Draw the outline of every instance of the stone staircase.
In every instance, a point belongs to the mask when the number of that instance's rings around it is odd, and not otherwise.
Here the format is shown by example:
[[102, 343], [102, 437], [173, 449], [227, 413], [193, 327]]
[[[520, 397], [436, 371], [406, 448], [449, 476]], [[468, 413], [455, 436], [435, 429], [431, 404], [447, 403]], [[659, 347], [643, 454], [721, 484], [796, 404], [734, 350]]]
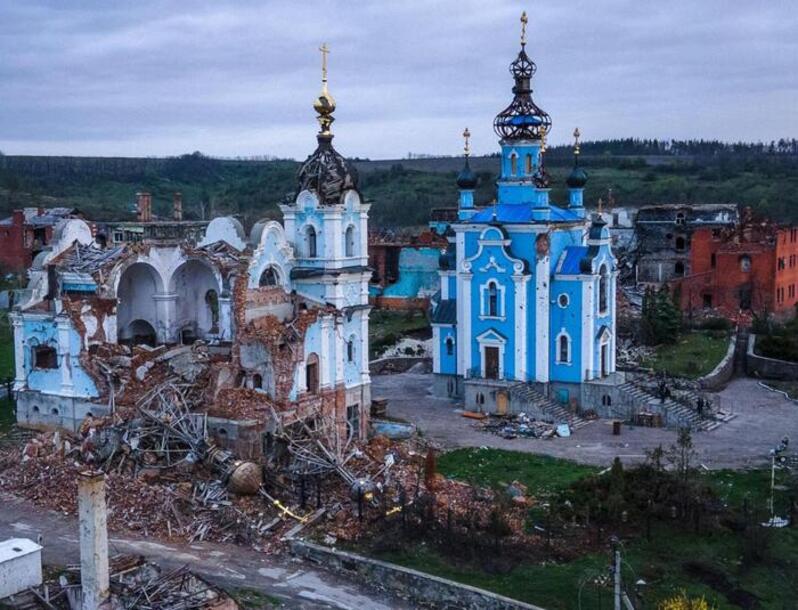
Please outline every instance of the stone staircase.
[[[616, 388], [618, 393], [626, 397], [627, 402], [639, 408], [662, 414], [665, 425], [669, 427], [689, 427], [693, 430], [702, 431], [711, 431], [734, 418], [736, 414], [722, 412], [715, 416], [703, 417], [698, 414], [697, 410], [688, 406], [683, 402], [668, 398], [663, 401], [645, 388], [631, 381], [627, 381]], [[682, 399], [695, 404], [700, 396], [692, 390], [679, 390]]]
[[514, 410], [527, 412], [537, 410], [542, 414], [541, 419], [550, 421], [555, 424], [568, 423], [572, 432], [592, 423], [571, 412], [559, 403], [545, 396], [531, 384], [520, 382], [510, 388], [510, 395], [513, 402], [520, 405], [527, 404], [526, 408], [520, 406]]

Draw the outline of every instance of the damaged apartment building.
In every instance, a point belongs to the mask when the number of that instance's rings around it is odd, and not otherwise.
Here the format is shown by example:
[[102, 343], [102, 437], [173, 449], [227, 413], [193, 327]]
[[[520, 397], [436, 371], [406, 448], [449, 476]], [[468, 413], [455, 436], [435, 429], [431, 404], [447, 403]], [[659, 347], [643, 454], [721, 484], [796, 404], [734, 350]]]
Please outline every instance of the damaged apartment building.
[[132, 404], [162, 381], [158, 371], [178, 375], [178, 382], [201, 388], [209, 428], [222, 428], [231, 444], [246, 427], [253, 452], [263, 445], [277, 418], [283, 426], [317, 413], [332, 419], [340, 433], [361, 439], [365, 433], [370, 403], [370, 380], [368, 364], [368, 296], [367, 219], [369, 206], [360, 196], [356, 171], [332, 146], [333, 100], [327, 92], [325, 77], [322, 93], [314, 105], [320, 125], [317, 148], [299, 168], [295, 195], [280, 206], [284, 222], [260, 221], [246, 235], [240, 223], [232, 217], [215, 218], [197, 242], [149, 230], [140, 242], [101, 246], [83, 219], [65, 219], [57, 225], [52, 242], [33, 262], [29, 283], [10, 316], [14, 330], [17, 418], [21, 424], [77, 430], [86, 417], [110, 415], [119, 405]]
[[715, 204], [695, 205], [667, 204], [641, 207], [638, 211], [635, 223], [635, 233], [631, 244], [632, 255], [635, 260], [635, 280], [637, 284], [659, 287], [673, 279], [690, 274], [690, 254], [693, 232], [698, 229], [708, 229], [718, 235], [724, 230], [735, 226], [740, 221], [737, 204]]

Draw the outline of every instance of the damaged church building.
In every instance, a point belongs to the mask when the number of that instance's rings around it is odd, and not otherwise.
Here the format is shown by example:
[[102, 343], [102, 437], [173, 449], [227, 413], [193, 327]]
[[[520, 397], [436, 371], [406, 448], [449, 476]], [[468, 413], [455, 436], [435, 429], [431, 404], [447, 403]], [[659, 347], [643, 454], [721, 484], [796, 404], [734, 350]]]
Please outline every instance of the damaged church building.
[[37, 256], [29, 273], [29, 284], [10, 316], [13, 325], [18, 423], [34, 427], [60, 427], [77, 432], [85, 418], [106, 416], [134, 403], [166, 378], [201, 389], [209, 436], [249, 457], [269, 452], [273, 429], [320, 415], [334, 421], [339, 434], [351, 439], [364, 439], [371, 400], [368, 360], [368, 287], [367, 222], [369, 206], [360, 195], [356, 170], [332, 147], [333, 100], [327, 92], [325, 77], [322, 93], [314, 104], [320, 126], [317, 148], [298, 169], [296, 192], [280, 205], [284, 222], [260, 221], [246, 235], [241, 224], [232, 216], [213, 219], [198, 242], [176, 238], [157, 238], [103, 248], [97, 243], [88, 224], [80, 219], [65, 219], [58, 223], [48, 248]]

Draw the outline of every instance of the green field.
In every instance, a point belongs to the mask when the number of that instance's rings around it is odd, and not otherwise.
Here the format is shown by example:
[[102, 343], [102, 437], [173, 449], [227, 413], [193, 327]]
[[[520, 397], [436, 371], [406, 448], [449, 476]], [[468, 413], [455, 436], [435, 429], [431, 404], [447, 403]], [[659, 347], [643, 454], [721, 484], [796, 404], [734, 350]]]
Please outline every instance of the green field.
[[678, 376], [694, 379], [709, 374], [725, 355], [729, 344], [729, 335], [716, 331], [701, 331], [688, 333], [680, 336], [674, 344], [658, 346], [654, 357], [644, 362], [644, 366], [652, 368], [658, 372], [662, 371]]
[[[726, 527], [706, 528], [700, 536], [681, 523], [655, 522], [649, 541], [643, 532], [626, 536], [623, 545], [623, 578], [628, 582], [645, 581], [640, 608], [655, 608], [658, 602], [683, 590], [694, 596], [703, 596], [719, 610], [749, 608], [780, 610], [795, 607], [794, 600], [798, 598], [798, 527], [773, 530], [756, 529], [770, 536], [762, 561], [746, 568], [741, 560], [752, 541]], [[449, 557], [429, 543], [416, 543], [404, 549], [379, 554], [380, 558], [433, 574], [489, 590], [552, 610], [611, 608], [610, 589], [592, 584], [597, 574], [607, 574], [608, 552], [588, 552], [571, 561], [521, 561], [506, 573], [487, 572], [476, 562]], [[516, 479], [528, 485], [530, 494], [540, 503], [582, 476], [595, 472], [592, 468], [557, 459], [491, 449], [459, 449], [443, 455], [438, 459], [438, 470], [445, 476], [499, 488]], [[764, 507], [769, 493], [769, 470], [717, 471], [706, 475], [723, 503], [736, 506], [746, 503], [752, 507]], [[776, 499], [777, 512], [785, 513], [787, 500], [783, 491]], [[783, 482], [785, 475], [780, 474], [777, 483]]]
[[[0, 315], [0, 380], [5, 380], [14, 376], [13, 351], [13, 343], [9, 320], [4, 311]], [[13, 405], [12, 401], [7, 398], [0, 398], [0, 434], [8, 430], [14, 422]]]

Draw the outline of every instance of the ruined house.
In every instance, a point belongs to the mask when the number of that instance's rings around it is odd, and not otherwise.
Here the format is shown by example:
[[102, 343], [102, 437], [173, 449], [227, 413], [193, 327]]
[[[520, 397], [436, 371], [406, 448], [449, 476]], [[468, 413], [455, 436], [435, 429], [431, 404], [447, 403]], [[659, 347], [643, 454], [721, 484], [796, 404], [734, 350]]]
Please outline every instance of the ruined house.
[[631, 247], [633, 257], [635, 261], [635, 277], [638, 284], [658, 287], [673, 279], [691, 274], [691, 246], [693, 233], [696, 229], [705, 228], [719, 232], [724, 229], [735, 226], [739, 221], [737, 204], [716, 204], [694, 205], [670, 204], [666, 205], [643, 206], [639, 209], [635, 223], [635, 232]]
[[154, 233], [138, 242], [102, 248], [83, 219], [66, 219], [57, 224], [53, 240], [29, 270], [30, 281], [12, 313], [18, 422], [29, 425], [77, 430], [85, 417], [107, 415], [124, 401], [134, 401], [159, 381], [154, 374], [167, 361], [190, 385], [204, 387], [204, 407], [213, 424], [232, 437], [242, 428], [265, 435], [277, 417], [287, 421], [319, 412], [334, 419], [342, 433], [361, 438], [365, 433], [370, 403], [370, 381], [368, 363], [368, 299], [367, 216], [369, 207], [359, 194], [357, 174], [346, 159], [333, 148], [330, 127], [335, 106], [324, 81], [324, 90], [314, 105], [321, 125], [317, 147], [299, 169], [295, 194], [281, 205], [283, 222], [257, 222], [247, 237], [239, 221], [229, 216], [212, 220], [197, 243]]

